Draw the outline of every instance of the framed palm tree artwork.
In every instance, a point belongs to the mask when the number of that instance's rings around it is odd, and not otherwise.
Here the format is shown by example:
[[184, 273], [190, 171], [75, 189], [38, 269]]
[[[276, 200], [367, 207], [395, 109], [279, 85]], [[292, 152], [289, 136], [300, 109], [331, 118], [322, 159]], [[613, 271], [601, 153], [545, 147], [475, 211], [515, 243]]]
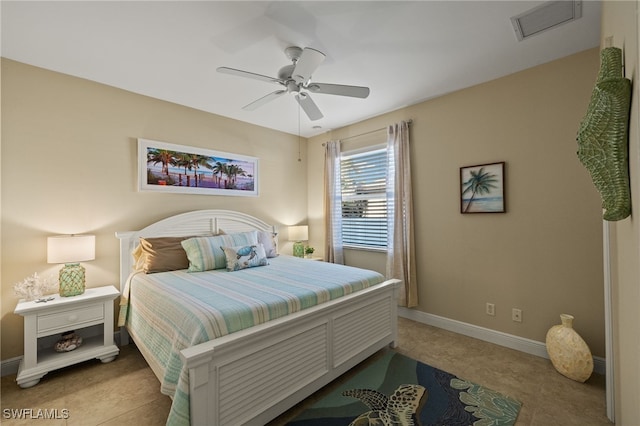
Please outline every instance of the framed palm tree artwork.
[[140, 191], [151, 191], [175, 193], [211, 195], [258, 196], [258, 159], [253, 157], [144, 139], [138, 139], [138, 178]]
[[460, 169], [460, 210], [462, 214], [473, 213], [506, 213], [505, 204], [505, 162], [494, 163], [462, 167]]

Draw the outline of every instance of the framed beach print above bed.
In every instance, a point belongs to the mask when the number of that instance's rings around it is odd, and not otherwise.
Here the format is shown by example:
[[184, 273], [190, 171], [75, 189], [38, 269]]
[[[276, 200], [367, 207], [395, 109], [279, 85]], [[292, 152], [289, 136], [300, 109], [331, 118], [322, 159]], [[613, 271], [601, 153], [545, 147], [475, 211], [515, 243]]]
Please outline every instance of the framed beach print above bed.
[[140, 191], [149, 191], [190, 194], [241, 196], [258, 196], [258, 159], [254, 157], [168, 143], [138, 138], [138, 179]]
[[462, 214], [473, 213], [506, 213], [504, 188], [505, 186], [505, 162], [494, 163], [462, 167], [460, 167], [460, 210]]

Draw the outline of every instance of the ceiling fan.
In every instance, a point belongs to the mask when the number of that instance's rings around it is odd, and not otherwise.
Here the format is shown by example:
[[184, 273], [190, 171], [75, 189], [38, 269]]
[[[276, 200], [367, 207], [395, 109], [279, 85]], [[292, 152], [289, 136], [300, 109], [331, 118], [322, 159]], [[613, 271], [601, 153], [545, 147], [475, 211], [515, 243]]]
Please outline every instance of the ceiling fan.
[[307, 91], [313, 93], [346, 96], [358, 98], [367, 98], [370, 91], [367, 87], [311, 82], [311, 75], [325, 59], [325, 55], [319, 51], [308, 47], [303, 49], [295, 46], [285, 48], [285, 55], [292, 61], [292, 65], [286, 65], [279, 70], [277, 78], [267, 76], [246, 71], [225, 67], [216, 68], [218, 72], [280, 84], [284, 88], [270, 93], [243, 107], [244, 110], [253, 110], [287, 93], [295, 94], [296, 99], [311, 121], [319, 120], [323, 115]]

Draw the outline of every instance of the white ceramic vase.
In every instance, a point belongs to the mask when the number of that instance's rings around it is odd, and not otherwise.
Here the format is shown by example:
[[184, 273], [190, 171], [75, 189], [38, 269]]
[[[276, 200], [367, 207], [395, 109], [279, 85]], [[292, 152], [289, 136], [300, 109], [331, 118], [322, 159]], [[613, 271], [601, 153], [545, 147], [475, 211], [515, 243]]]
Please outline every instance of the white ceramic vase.
[[565, 376], [575, 381], [584, 382], [590, 377], [593, 371], [593, 358], [589, 347], [579, 334], [573, 328], [573, 324], [574, 316], [566, 314], [560, 314], [561, 324], [551, 327], [547, 333], [546, 338], [546, 344], [548, 353], [552, 363], [556, 370]]

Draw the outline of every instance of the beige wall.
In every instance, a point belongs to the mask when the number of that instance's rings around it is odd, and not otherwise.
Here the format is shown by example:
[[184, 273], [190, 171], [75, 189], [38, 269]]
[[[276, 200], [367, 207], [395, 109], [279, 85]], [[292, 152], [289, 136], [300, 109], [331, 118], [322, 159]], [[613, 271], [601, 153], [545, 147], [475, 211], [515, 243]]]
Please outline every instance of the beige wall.
[[[308, 213], [311, 244], [323, 252], [322, 143], [329, 139], [345, 138], [374, 130], [400, 120], [412, 119], [412, 147], [420, 295], [419, 310], [539, 341], [564, 311], [577, 316], [575, 325], [597, 356], [604, 356], [600, 200], [576, 157], [575, 133], [586, 108], [599, 63], [596, 49], [378, 117], [310, 139], [307, 163], [297, 161], [298, 146], [296, 137], [3, 59], [0, 71], [2, 80], [1, 161], [1, 279], [2, 361], [22, 354], [22, 320], [12, 314], [16, 301], [11, 285], [34, 272], [56, 272], [59, 267], [46, 264], [45, 237], [55, 233], [91, 232], [97, 235], [97, 260], [86, 264], [89, 286], [117, 284], [118, 268], [116, 231], [137, 229], [157, 219], [180, 212], [204, 208], [237, 209], [283, 225], [304, 222]], [[260, 198], [137, 193], [135, 139], [139, 137], [260, 157]], [[637, 308], [640, 304], [640, 228], [633, 218], [612, 224], [617, 424], [633, 424], [640, 416], [640, 315]], [[603, 2], [603, 37], [613, 36], [613, 45], [625, 48], [626, 73], [634, 82], [630, 143], [630, 157], [634, 211], [639, 211], [638, 166], [640, 160], [637, 23], [636, 2]], [[507, 211], [504, 215], [459, 215], [458, 167], [495, 161], [507, 161]], [[384, 255], [347, 250], [348, 263], [384, 271]], [[510, 320], [511, 306], [523, 309], [524, 322], [518, 325]], [[496, 303], [496, 317], [484, 315], [484, 302]]]
[[640, 423], [640, 253], [640, 224], [636, 213], [640, 211], [640, 135], [638, 126], [640, 117], [640, 89], [638, 83], [639, 51], [638, 30], [640, 18], [637, 14], [638, 2], [606, 1], [603, 5], [602, 28], [602, 45], [606, 46], [609, 40], [612, 46], [624, 49], [625, 76], [633, 81], [633, 88], [629, 140], [629, 159], [632, 197], [632, 217], [610, 224], [611, 240], [612, 296], [613, 328], [613, 344], [615, 376], [615, 423], [622, 425], [632, 425]]
[[[586, 170], [577, 159], [576, 133], [589, 101], [599, 64], [598, 49], [593, 49], [490, 82], [463, 90], [310, 139], [309, 150], [309, 198], [310, 222], [317, 231], [310, 238], [322, 239], [322, 143], [330, 139], [340, 139], [371, 131], [400, 120], [413, 119], [411, 127], [411, 146], [419, 294], [418, 310], [538, 341], [544, 341], [547, 330], [559, 321], [560, 313], [574, 314], [576, 330], [583, 336], [596, 356], [604, 356], [602, 233], [600, 200]], [[498, 161], [506, 161], [506, 214], [464, 215], [459, 213], [459, 167]], [[360, 265], [367, 262], [384, 269], [384, 259], [375, 254], [361, 253], [352, 260]], [[513, 306], [523, 310], [523, 323], [510, 320]], [[495, 317], [485, 315], [485, 302], [496, 304]]]
[[[96, 260], [85, 263], [88, 287], [112, 284], [118, 287], [118, 242], [114, 235], [115, 231], [134, 230], [172, 214], [198, 209], [215, 208], [238, 210], [254, 215], [270, 223], [289, 225], [306, 221], [307, 211], [305, 161], [298, 162], [298, 141], [297, 137], [127, 92], [110, 87], [2, 59], [2, 230], [1, 313], [2, 349], [1, 358], [5, 360], [22, 354], [22, 318], [13, 314], [17, 299], [13, 293], [13, 284], [34, 273], [57, 273], [59, 266], [46, 264], [46, 236], [60, 233], [92, 233], [96, 235]], [[243, 197], [164, 194], [137, 191], [136, 170], [137, 166], [136, 141], [138, 137], [251, 156], [259, 157], [259, 197]], [[307, 150], [303, 145], [303, 160]]]

